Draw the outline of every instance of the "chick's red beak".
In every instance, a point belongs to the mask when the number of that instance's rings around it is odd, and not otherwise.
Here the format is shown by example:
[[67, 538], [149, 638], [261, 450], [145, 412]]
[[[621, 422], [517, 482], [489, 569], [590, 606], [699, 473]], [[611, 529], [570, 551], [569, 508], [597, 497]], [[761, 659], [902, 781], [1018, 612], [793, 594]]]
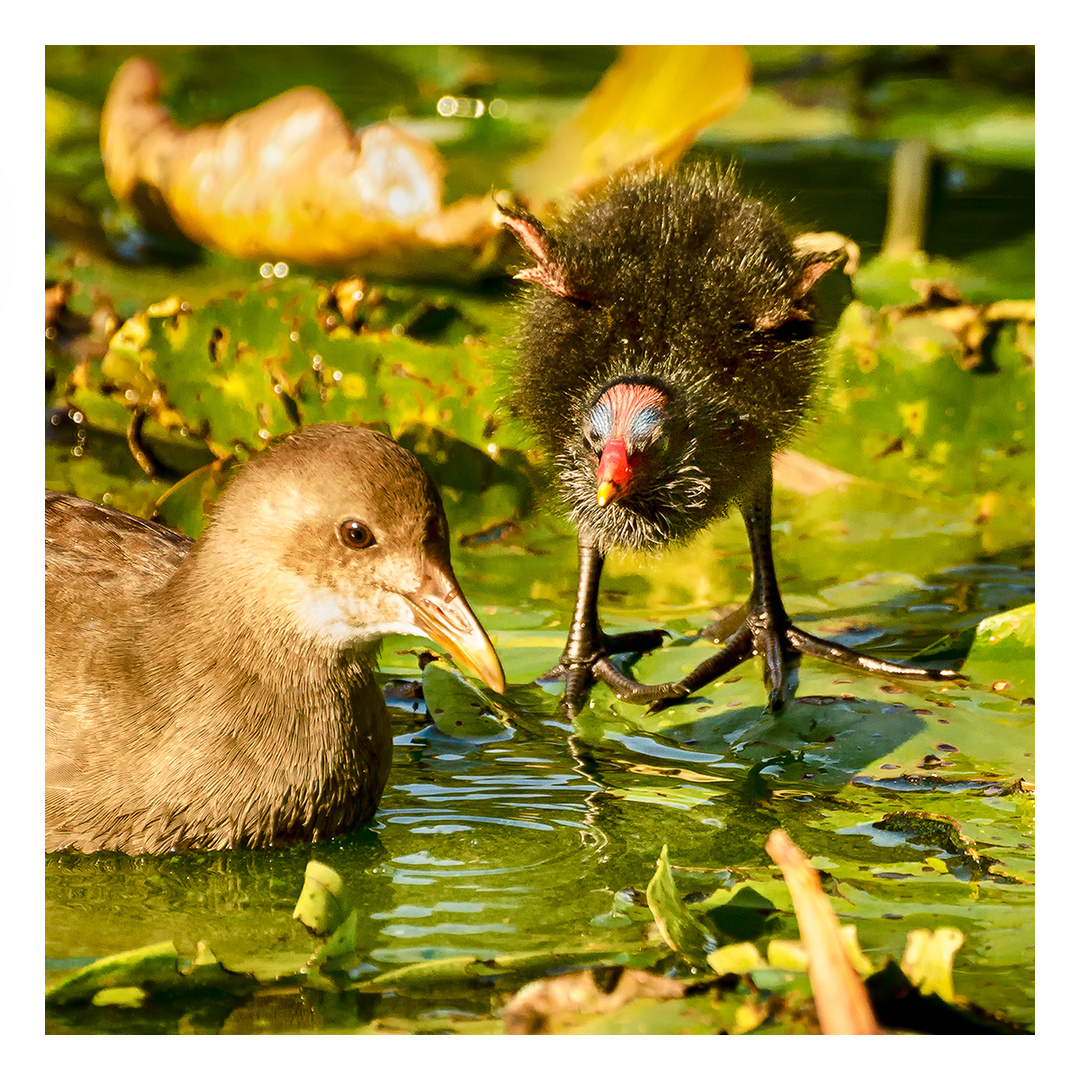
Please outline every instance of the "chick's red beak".
[[633, 479], [632, 460], [628, 458], [626, 443], [618, 439], [610, 441], [604, 446], [597, 469], [597, 502], [601, 507], [624, 496], [628, 491]]

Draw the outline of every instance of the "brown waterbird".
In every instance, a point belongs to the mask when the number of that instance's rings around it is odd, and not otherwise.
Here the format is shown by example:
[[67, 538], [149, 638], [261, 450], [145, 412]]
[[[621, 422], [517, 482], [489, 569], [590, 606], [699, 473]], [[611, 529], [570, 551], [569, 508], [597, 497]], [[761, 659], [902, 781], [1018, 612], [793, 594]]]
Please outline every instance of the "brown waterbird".
[[292, 433], [240, 468], [211, 511], [208, 527], [195, 542], [166, 528], [71, 496], [46, 492], [46, 850], [116, 850], [132, 853], [261, 846], [331, 837], [370, 818], [378, 804], [391, 764], [391, 721], [374, 671], [380, 640], [388, 632], [425, 635], [501, 693], [506, 685], [495, 650], [463, 595], [451, 567], [447, 524], [439, 493], [414, 455], [372, 430], [327, 423]]

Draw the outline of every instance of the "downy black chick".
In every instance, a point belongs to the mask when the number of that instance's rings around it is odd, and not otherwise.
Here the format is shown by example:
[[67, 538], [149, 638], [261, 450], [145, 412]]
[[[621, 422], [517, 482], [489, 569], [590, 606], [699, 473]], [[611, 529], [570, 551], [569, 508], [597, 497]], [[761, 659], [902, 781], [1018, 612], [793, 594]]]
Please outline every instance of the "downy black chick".
[[[501, 208], [502, 220], [535, 263], [515, 275], [531, 284], [520, 322], [512, 409], [530, 424], [557, 469], [559, 490], [580, 536], [578, 593], [566, 649], [553, 674], [566, 679], [564, 702], [571, 715], [579, 710], [595, 677], [604, 680], [621, 698], [661, 706], [705, 685], [755, 653], [763, 657], [770, 710], [779, 712], [791, 690], [799, 653], [884, 675], [911, 678], [952, 678], [956, 673], [890, 664], [813, 636], [792, 625], [783, 607], [773, 565], [771, 538], [772, 458], [797, 432], [811, 401], [820, 364], [811, 289], [833, 263], [827, 256], [798, 254], [774, 211], [738, 192], [731, 175], [706, 164], [664, 173], [650, 168], [616, 180], [581, 203], [550, 232], [524, 210]], [[656, 550], [693, 535], [735, 505], [744, 517], [753, 557], [753, 584], [744, 619], [719, 650], [680, 681], [651, 687], [624, 676], [608, 657], [654, 648], [663, 637], [659, 630], [609, 636], [599, 627], [597, 597], [604, 556], [613, 549]]]

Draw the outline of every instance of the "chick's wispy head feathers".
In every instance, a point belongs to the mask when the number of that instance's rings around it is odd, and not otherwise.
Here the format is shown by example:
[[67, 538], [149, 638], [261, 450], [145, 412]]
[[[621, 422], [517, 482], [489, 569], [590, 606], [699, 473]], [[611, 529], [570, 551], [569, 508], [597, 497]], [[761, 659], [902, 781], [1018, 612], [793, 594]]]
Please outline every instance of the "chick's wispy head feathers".
[[[761, 479], [775, 453], [795, 432], [809, 405], [818, 363], [807, 291], [826, 264], [798, 255], [774, 211], [737, 191], [732, 175], [707, 164], [665, 173], [650, 169], [615, 181], [580, 204], [547, 232], [526, 216], [507, 221], [537, 264], [518, 275], [530, 283], [519, 330], [513, 410], [530, 424], [557, 467], [561, 494], [582, 534], [600, 547], [654, 548], [691, 536]], [[648, 477], [623, 498], [597, 505], [597, 451], [586, 438], [590, 415], [612, 383], [630, 380], [661, 386], [666, 396], [662, 438], [643, 458]]]

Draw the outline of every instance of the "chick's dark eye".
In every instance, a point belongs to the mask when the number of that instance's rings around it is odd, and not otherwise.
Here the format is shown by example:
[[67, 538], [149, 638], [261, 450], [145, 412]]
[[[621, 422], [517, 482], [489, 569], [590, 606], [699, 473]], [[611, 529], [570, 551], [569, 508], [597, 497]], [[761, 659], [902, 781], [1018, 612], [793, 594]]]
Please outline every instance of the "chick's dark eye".
[[350, 519], [343, 522], [339, 527], [339, 535], [346, 546], [355, 549], [361, 549], [369, 547], [375, 543], [375, 539], [370, 529], [360, 521], [354, 519]]

